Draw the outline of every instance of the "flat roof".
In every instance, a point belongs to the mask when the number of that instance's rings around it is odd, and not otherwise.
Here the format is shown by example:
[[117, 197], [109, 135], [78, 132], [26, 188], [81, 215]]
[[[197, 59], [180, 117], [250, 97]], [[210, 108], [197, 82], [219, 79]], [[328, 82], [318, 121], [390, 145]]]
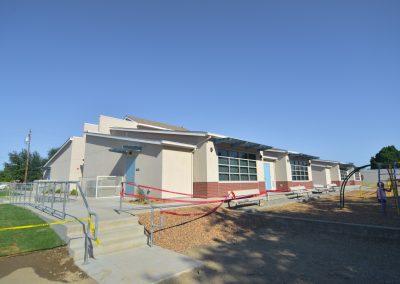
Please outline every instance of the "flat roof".
[[270, 146], [253, 142], [248, 141], [230, 137], [224, 137], [222, 138], [214, 138], [212, 139], [215, 144], [228, 144], [232, 147], [240, 147], [244, 148], [260, 150], [260, 151], [273, 148]]

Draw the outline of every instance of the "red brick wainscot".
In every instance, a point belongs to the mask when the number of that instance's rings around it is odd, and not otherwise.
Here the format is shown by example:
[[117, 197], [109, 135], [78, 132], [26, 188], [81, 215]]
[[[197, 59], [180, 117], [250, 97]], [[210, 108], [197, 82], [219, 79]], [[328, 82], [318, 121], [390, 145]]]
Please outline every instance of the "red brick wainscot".
[[229, 191], [234, 191], [252, 189], [259, 189], [260, 193], [265, 191], [265, 182], [232, 182], [228, 183], [216, 182], [193, 182], [193, 194], [197, 196], [212, 197], [219, 196], [223, 197], [227, 196]]
[[303, 186], [307, 189], [312, 189], [313, 187], [313, 182], [311, 181], [278, 181], [277, 180], [276, 185], [277, 190], [288, 190], [291, 188], [289, 187], [299, 186]]

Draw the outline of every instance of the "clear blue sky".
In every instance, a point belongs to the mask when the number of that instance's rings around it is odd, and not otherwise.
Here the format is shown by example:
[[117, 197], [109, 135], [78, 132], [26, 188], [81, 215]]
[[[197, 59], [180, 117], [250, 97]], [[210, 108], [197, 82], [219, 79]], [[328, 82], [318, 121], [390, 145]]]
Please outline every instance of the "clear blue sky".
[[0, 164], [7, 160], [7, 152], [24, 148], [24, 139], [30, 127], [33, 132], [32, 148], [44, 154], [52, 147], [61, 145], [69, 136], [82, 134], [83, 122], [96, 122], [100, 114], [122, 117], [128, 114], [183, 126], [195, 130], [206, 130], [331, 159], [363, 164], [383, 146], [393, 144], [399, 147], [400, 75], [400, 1], [336, 1], [312, 0], [304, 1], [232, 1], [34, 1], [2, 0], [0, 4], [0, 119], [1, 123]]

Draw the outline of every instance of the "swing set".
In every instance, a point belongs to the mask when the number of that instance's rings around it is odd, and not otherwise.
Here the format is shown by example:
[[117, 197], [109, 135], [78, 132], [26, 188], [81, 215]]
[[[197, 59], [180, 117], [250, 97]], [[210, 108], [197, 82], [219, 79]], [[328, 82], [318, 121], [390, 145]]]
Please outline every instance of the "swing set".
[[[390, 190], [393, 194], [394, 199], [397, 212], [398, 215], [400, 215], [400, 201], [398, 188], [399, 180], [396, 174], [400, 169], [398, 168], [399, 162], [388, 164], [378, 164], [378, 182], [386, 182], [386, 186], [391, 189]], [[340, 193], [340, 207], [342, 210], [345, 206], [345, 191], [347, 183], [353, 175], [363, 169], [371, 166], [370, 164], [355, 168], [352, 172], [349, 173], [343, 181], [341, 186]], [[389, 176], [386, 180], [382, 177]], [[384, 205], [382, 202], [382, 209]]]

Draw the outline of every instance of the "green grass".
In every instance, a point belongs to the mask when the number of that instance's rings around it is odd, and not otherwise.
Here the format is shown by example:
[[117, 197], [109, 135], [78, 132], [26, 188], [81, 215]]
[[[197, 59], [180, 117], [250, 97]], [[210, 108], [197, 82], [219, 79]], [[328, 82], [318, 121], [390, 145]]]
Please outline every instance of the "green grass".
[[[40, 227], [34, 228], [16, 230], [0, 231], [0, 256], [10, 255], [39, 250], [54, 248], [64, 245], [64, 243], [54, 231], [49, 227]], [[6, 204], [4, 205], [0, 205], [0, 228], [38, 224], [47, 223], [30, 210], [12, 205]]]
[[0, 198], [5, 198], [9, 196], [9, 191], [7, 190], [2, 190], [4, 191], [0, 191]]

